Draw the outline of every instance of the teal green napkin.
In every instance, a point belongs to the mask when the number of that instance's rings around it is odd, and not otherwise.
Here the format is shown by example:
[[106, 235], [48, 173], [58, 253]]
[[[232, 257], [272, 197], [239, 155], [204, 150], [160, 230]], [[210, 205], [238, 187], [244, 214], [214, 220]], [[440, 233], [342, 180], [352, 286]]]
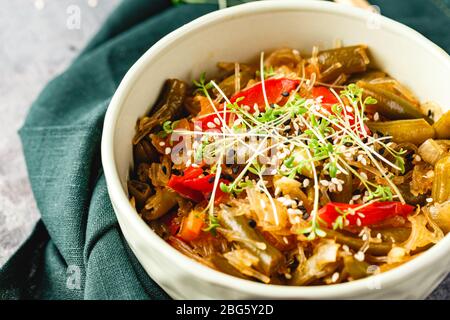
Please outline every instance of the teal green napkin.
[[[108, 196], [100, 160], [100, 143], [103, 118], [111, 97], [125, 73], [142, 54], [165, 34], [198, 17], [216, 9], [218, 5], [186, 5], [172, 6], [168, 0], [128, 0], [123, 2], [81, 54], [64, 73], [50, 82], [33, 105], [20, 133], [29, 174], [36, 201], [42, 216], [32, 235], [0, 271], [0, 299], [164, 299], [169, 298], [148, 276], [139, 264], [127, 245], [120, 230]], [[450, 52], [448, 2], [435, 0], [393, 1], [370, 1], [380, 6], [382, 13], [412, 26]], [[440, 297], [449, 297], [449, 289], [444, 288]]]

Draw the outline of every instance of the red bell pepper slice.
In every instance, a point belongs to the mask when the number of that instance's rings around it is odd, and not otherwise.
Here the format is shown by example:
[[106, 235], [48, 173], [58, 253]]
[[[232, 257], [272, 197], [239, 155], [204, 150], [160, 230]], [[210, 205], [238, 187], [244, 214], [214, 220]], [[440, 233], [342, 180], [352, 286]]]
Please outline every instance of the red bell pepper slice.
[[[267, 100], [269, 104], [280, 104], [283, 100], [287, 101], [288, 95], [292, 91], [296, 89], [299, 84], [299, 80], [293, 80], [286, 78], [272, 78], [264, 81], [264, 84]], [[231, 103], [235, 103], [238, 99], [242, 99], [238, 103], [239, 106], [245, 105], [250, 107], [254, 112], [254, 106], [257, 105], [260, 111], [265, 111], [265, 100], [264, 98], [262, 82], [260, 82], [234, 95], [230, 100]]]
[[[266, 80], [264, 84], [267, 98], [269, 104], [278, 104], [283, 105], [287, 100], [290, 93], [297, 88], [299, 81], [286, 78], [274, 78]], [[233, 103], [237, 102], [239, 106], [245, 105], [250, 107], [250, 114], [255, 111], [254, 106], [257, 105], [260, 111], [265, 110], [265, 101], [262, 88], [262, 82], [259, 82], [251, 87], [241, 91], [230, 98], [230, 102]], [[202, 130], [220, 129], [222, 126], [222, 121], [218, 121], [216, 120], [224, 117], [223, 112], [224, 106], [222, 105], [217, 108], [220, 114], [210, 114], [198, 117], [194, 120], [200, 122]], [[233, 113], [229, 112], [225, 112], [225, 122], [229, 125], [233, 120]]]
[[[202, 177], [198, 177], [204, 172], [201, 168], [190, 167], [184, 171], [184, 173], [182, 176], [172, 175], [168, 182], [168, 186], [182, 196], [190, 199], [196, 202], [200, 202], [208, 199], [213, 190], [214, 185], [215, 175], [213, 174], [209, 174]], [[215, 202], [217, 203], [221, 201], [224, 195], [223, 191], [218, 187], [215, 193]], [[223, 179], [219, 179], [219, 184], [223, 182], [223, 183], [228, 184], [230, 181]]]
[[[312, 88], [311, 92], [313, 97], [315, 98], [322, 97], [322, 104], [332, 105], [335, 104], [339, 103], [339, 101], [333, 93], [327, 87], [321, 86], [317, 86]], [[331, 108], [329, 111], [331, 112]]]
[[[405, 217], [414, 211], [414, 206], [413, 206], [399, 202], [392, 201], [390, 202], [375, 202], [356, 211], [355, 214], [346, 213], [346, 219], [350, 226], [366, 226], [376, 224], [395, 216], [401, 216]], [[360, 208], [361, 204], [351, 204], [330, 202], [319, 210], [318, 215], [320, 219], [327, 223], [328, 227], [332, 227], [337, 218], [338, 217], [350, 209]], [[359, 218], [360, 223], [357, 222]]]
[[[202, 131], [213, 130], [219, 130], [223, 127], [222, 119], [224, 119], [226, 124], [230, 124], [234, 115], [233, 113], [226, 111], [225, 112], [225, 119], [224, 117], [223, 108], [219, 110], [220, 115], [216, 114], [217, 113], [210, 114], [196, 118], [195, 121], [196, 123], [200, 122]], [[215, 120], [218, 119], [219, 121]]]

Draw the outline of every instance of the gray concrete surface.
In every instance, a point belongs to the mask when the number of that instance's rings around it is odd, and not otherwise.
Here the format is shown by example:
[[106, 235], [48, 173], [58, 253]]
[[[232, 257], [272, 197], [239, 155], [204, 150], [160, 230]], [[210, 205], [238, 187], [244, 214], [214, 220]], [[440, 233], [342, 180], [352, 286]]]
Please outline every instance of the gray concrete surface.
[[[19, 138], [17, 132], [23, 122], [30, 105], [40, 91], [50, 79], [64, 70], [100, 26], [106, 17], [120, 0], [0, 0], [0, 266], [4, 264], [26, 238], [39, 217], [28, 180]], [[433, 299], [450, 299], [450, 277], [449, 276], [429, 298]], [[70, 16], [78, 7], [80, 15], [79, 29]]]
[[[17, 132], [23, 122], [30, 105], [47, 82], [66, 68], [74, 57], [98, 29], [106, 17], [120, 0], [0, 0], [0, 267], [27, 237], [39, 216], [28, 180], [20, 142]], [[79, 8], [79, 24], [73, 19]]]

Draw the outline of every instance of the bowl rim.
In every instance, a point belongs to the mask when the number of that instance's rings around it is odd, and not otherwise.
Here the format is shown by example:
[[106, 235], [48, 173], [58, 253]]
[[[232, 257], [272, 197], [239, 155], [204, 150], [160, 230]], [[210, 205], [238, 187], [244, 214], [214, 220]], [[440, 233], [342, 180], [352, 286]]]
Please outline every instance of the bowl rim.
[[[339, 297], [343, 298], [356, 295], [374, 289], [374, 284], [379, 285], [381, 290], [399, 283], [442, 258], [450, 252], [450, 234], [418, 257], [402, 265], [383, 273], [355, 281], [323, 286], [290, 286], [265, 284], [237, 278], [205, 266], [187, 257], [169, 245], [153, 231], [148, 226], [138, 215], [135, 209], [130, 205], [128, 197], [122, 187], [116, 166], [114, 155], [114, 147], [115, 129], [123, 104], [134, 84], [145, 71], [146, 67], [154, 57], [178, 40], [200, 28], [221, 22], [231, 18], [267, 12], [296, 10], [329, 13], [339, 15], [358, 20], [367, 20], [373, 13], [356, 8], [327, 2], [317, 1], [278, 0], [252, 2], [212, 12], [196, 19], [170, 33], [161, 39], [145, 52], [127, 72], [113, 96], [106, 113], [102, 135], [101, 148], [102, 163], [109, 195], [120, 224], [120, 215], [124, 216], [133, 231], [139, 234], [143, 241], [150, 243], [156, 251], [183, 268], [184, 272], [209, 283], [215, 283], [224, 287], [235, 289], [250, 295], [263, 296], [270, 298], [292, 298], [305, 297], [310, 298]], [[412, 40], [420, 46], [424, 46], [433, 58], [438, 59], [450, 71], [450, 57], [445, 51], [416, 31], [398, 22], [383, 16], [379, 16], [382, 26], [386, 31], [399, 34]]]

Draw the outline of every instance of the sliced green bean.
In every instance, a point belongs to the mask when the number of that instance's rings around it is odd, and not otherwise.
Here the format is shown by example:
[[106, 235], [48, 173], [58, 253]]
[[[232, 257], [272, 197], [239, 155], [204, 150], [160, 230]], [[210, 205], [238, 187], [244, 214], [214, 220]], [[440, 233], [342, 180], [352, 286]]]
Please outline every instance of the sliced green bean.
[[434, 138], [435, 133], [433, 127], [427, 122], [423, 119], [414, 119], [410, 120], [400, 120], [380, 122], [368, 122], [367, 124], [370, 129], [374, 132], [380, 132], [384, 135], [392, 136], [393, 141], [399, 143], [412, 143], [418, 145], [431, 138]]
[[154, 127], [161, 125], [166, 121], [170, 120], [177, 116], [182, 111], [187, 92], [187, 84], [181, 80], [173, 79], [168, 79], [165, 84], [162, 92], [156, 104], [152, 110], [150, 116], [142, 118], [138, 122], [136, 135], [133, 140], [133, 144], [136, 144], [149, 134]]
[[444, 201], [450, 200], [450, 155], [447, 155], [436, 163], [434, 170], [434, 176], [432, 190], [432, 198], [434, 202], [439, 203], [446, 202]]
[[150, 196], [152, 191], [149, 185], [143, 182], [136, 180], [131, 180], [127, 183], [128, 187], [128, 191], [131, 196], [135, 198], [136, 206], [136, 208], [139, 212], [144, 205], [147, 200]]
[[142, 216], [144, 220], [149, 221], [157, 219], [161, 217], [167, 213], [173, 208], [177, 205], [177, 195], [172, 191], [166, 188], [157, 188], [156, 193], [147, 200], [145, 204], [144, 208], [141, 212]]
[[436, 137], [439, 139], [450, 139], [450, 111], [448, 111], [439, 118], [436, 123], [433, 124], [433, 128], [435, 129], [436, 133]]
[[344, 263], [344, 267], [343, 272], [348, 274], [351, 278], [355, 280], [363, 278], [368, 276], [368, 269], [370, 265], [367, 262], [361, 261], [356, 260], [353, 256], [345, 256], [343, 260]]
[[[365, 243], [362, 239], [350, 236], [338, 231], [328, 229], [324, 230], [327, 238], [335, 239], [338, 243], [346, 245], [356, 251], [360, 249]], [[388, 254], [392, 247], [392, 242], [383, 242], [379, 243], [371, 243], [367, 251], [365, 251], [369, 254], [377, 256], [383, 256]]]
[[[249, 226], [249, 220], [244, 216], [237, 216], [225, 209], [220, 211], [218, 219], [221, 226], [235, 233], [238, 237], [250, 240], [239, 242], [241, 246], [247, 249], [258, 257], [259, 261], [257, 269], [261, 272], [268, 276], [272, 275], [284, 261], [284, 257], [282, 253], [266, 241], [262, 235], [253, 228]], [[265, 248], [257, 247], [256, 243], [262, 243]]]
[[317, 59], [321, 75], [320, 80], [326, 82], [332, 81], [339, 77], [339, 75], [344, 74], [350, 75], [351, 74], [366, 71], [369, 60], [367, 52], [367, 47], [364, 45], [359, 45], [357, 46], [352, 46], [322, 51], [318, 53]]
[[221, 255], [217, 254], [213, 254], [210, 259], [214, 266], [220, 271], [226, 273], [230, 275], [244, 279], [251, 279], [243, 274], [228, 262], [228, 260]]
[[418, 107], [415, 106], [405, 99], [386, 89], [381, 86], [379, 86], [363, 81], [359, 81], [356, 83], [360, 88], [364, 89], [363, 93], [364, 97], [369, 96], [377, 100], [377, 104], [374, 106], [377, 112], [386, 117], [393, 120], [408, 119], [417, 119], [421, 118], [425, 119], [428, 123], [433, 124], [432, 120], [421, 112]]

